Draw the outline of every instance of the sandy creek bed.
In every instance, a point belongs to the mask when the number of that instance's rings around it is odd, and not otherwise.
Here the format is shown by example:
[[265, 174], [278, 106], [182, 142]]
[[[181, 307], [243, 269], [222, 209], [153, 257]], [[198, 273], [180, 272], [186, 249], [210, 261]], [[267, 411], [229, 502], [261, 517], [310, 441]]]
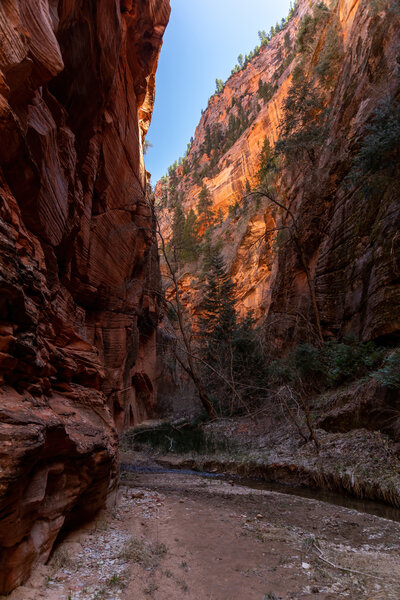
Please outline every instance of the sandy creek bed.
[[[39, 567], [28, 582], [9, 596], [9, 600], [134, 600], [152, 598], [159, 600], [285, 600], [313, 598], [321, 600], [344, 598], [355, 600], [400, 600], [400, 523], [311, 499], [265, 490], [252, 489], [234, 482], [177, 473], [134, 473], [124, 472], [116, 507], [79, 531], [71, 534], [59, 545], [48, 565]], [[146, 465], [148, 458], [131, 454], [127, 460]]]

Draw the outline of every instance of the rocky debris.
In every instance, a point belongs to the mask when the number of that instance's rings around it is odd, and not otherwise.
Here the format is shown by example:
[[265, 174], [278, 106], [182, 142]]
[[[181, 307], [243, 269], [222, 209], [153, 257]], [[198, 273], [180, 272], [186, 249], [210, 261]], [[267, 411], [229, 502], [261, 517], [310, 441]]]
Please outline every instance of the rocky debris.
[[[130, 577], [131, 561], [124, 550], [133, 538], [126, 526], [126, 522], [134, 518], [139, 522], [149, 520], [153, 521], [160, 518], [165, 496], [156, 492], [122, 487], [119, 492], [117, 505], [111, 513], [103, 513], [88, 530], [72, 534], [56, 548], [47, 566], [42, 567], [38, 575], [31, 578], [25, 586], [19, 588], [11, 596], [11, 600], [33, 600], [38, 597], [47, 600], [66, 598], [70, 600], [116, 600], [121, 597]], [[147, 543], [143, 533], [143, 544]]]
[[152, 213], [147, 197], [147, 179], [141, 147], [152, 113], [156, 65], [170, 11], [169, 0], [67, 2], [12, 0], [0, 4], [0, 485], [0, 593], [6, 593], [25, 580], [34, 566], [46, 560], [61, 529], [79, 523], [100, 508], [115, 489], [118, 478], [117, 431], [144, 418], [153, 408], [156, 391], [156, 329], [159, 317], [159, 271]]

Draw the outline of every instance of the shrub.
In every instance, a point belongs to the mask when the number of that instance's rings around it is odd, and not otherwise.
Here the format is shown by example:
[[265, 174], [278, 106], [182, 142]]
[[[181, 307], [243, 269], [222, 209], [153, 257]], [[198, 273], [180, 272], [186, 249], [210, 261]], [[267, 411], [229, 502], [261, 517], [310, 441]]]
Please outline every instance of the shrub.
[[302, 379], [307, 379], [312, 378], [323, 373], [324, 369], [323, 360], [320, 349], [308, 344], [302, 344], [295, 349], [293, 353], [294, 362], [298, 372]]
[[286, 384], [294, 384], [300, 380], [302, 384], [313, 387], [336, 387], [342, 384], [347, 383], [367, 375], [383, 361], [384, 351], [372, 342], [363, 343], [349, 336], [342, 341], [334, 340], [327, 342], [321, 347], [317, 347], [307, 344], [302, 344], [293, 349], [285, 358], [271, 362], [268, 371], [271, 382], [281, 385]]
[[235, 217], [239, 215], [240, 213], [240, 205], [238, 201], [236, 200], [233, 204], [229, 205], [229, 214], [231, 217]]
[[296, 371], [294, 359], [292, 354], [289, 354], [287, 357], [277, 360], [271, 362], [268, 367], [268, 379], [271, 384], [274, 385], [292, 384], [295, 383], [296, 377]]
[[368, 2], [371, 9], [372, 14], [376, 14], [384, 10], [389, 10], [392, 12], [399, 12], [400, 6], [399, 0], [369, 0]]
[[325, 356], [324, 361], [326, 365], [326, 372], [328, 385], [334, 387], [366, 375], [383, 360], [383, 351], [377, 347], [373, 342], [363, 343], [349, 337], [342, 342], [334, 341], [326, 343], [324, 351]]
[[316, 377], [324, 374], [324, 368], [321, 349], [308, 344], [301, 344], [293, 349], [287, 356], [281, 359], [273, 361], [269, 366], [268, 373], [268, 377], [271, 383], [281, 385], [294, 385], [299, 379], [304, 383], [311, 381]]
[[352, 167], [346, 179], [347, 184], [358, 185], [360, 181], [364, 181], [364, 191], [376, 191], [381, 192], [385, 184], [398, 178], [400, 154], [400, 103], [398, 96], [400, 89], [400, 53], [397, 57], [397, 86], [393, 94], [381, 102], [373, 113], [370, 124], [367, 125], [357, 153], [354, 158]]
[[315, 7], [312, 15], [306, 14], [301, 23], [296, 42], [296, 48], [300, 53], [307, 54], [313, 50], [318, 30], [327, 22], [330, 12], [328, 8], [323, 2], [319, 2]]
[[[250, 311], [244, 319], [238, 321], [237, 325], [234, 331], [232, 347], [233, 351], [233, 367], [238, 385], [243, 387], [242, 394], [246, 401], [251, 403], [256, 400], [257, 394], [265, 385], [267, 374], [265, 354], [260, 344], [259, 337], [254, 316]], [[253, 385], [245, 389], [248, 381]]]
[[384, 361], [382, 368], [372, 374], [381, 384], [390, 388], [395, 389], [400, 389], [400, 348], [388, 356]]
[[297, 50], [300, 52], [304, 52], [306, 49], [306, 44], [307, 40], [310, 36], [310, 32], [312, 20], [311, 14], [306, 14], [301, 23], [300, 26], [296, 43]]
[[388, 175], [394, 174], [397, 167], [400, 156], [400, 148], [399, 144], [400, 134], [400, 103], [393, 98], [384, 101], [379, 105], [375, 112], [371, 123], [367, 128], [359, 150], [354, 160], [352, 169], [347, 179], [354, 183], [356, 183], [365, 176], [373, 176], [380, 172], [386, 171]]

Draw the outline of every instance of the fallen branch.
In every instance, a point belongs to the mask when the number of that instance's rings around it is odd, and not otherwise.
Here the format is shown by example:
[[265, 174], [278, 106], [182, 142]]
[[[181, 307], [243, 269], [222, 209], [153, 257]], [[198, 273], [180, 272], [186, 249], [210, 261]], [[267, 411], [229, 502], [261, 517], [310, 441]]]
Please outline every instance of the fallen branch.
[[322, 552], [314, 542], [313, 546], [318, 552], [318, 557], [322, 561], [334, 568], [340, 570], [354, 574], [376, 579], [382, 581], [387, 581], [388, 577], [382, 577], [368, 573], [340, 566], [330, 561], [324, 556]]

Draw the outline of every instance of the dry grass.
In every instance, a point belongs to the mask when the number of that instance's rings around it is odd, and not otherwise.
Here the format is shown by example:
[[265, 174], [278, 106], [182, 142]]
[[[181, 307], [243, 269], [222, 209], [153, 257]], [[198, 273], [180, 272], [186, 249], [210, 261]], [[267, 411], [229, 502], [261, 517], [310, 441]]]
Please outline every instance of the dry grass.
[[79, 566], [77, 561], [71, 558], [70, 554], [64, 547], [60, 547], [55, 550], [51, 559], [51, 564], [55, 570], [59, 570], [63, 569], [74, 570], [72, 571], [78, 570]]
[[167, 553], [167, 547], [162, 543], [148, 542], [139, 538], [131, 537], [125, 544], [118, 558], [120, 558], [127, 562], [134, 562], [141, 565], [145, 568], [156, 568], [160, 562], [160, 558]]

